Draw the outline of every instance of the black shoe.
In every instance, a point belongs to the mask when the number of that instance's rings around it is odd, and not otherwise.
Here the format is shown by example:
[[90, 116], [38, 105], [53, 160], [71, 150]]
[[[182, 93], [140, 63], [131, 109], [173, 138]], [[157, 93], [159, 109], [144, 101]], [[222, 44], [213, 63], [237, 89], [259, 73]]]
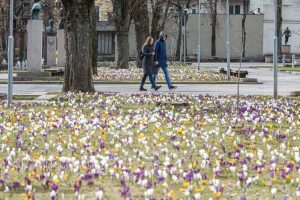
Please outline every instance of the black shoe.
[[177, 86], [173, 86], [173, 85], [169, 87], [169, 90], [172, 90], [177, 88]]
[[147, 91], [147, 89], [146, 89], [142, 87], [142, 88], [139, 89], [139, 91]]
[[157, 86], [153, 89], [155, 89], [155, 91], [159, 90], [161, 87], [162, 86]]

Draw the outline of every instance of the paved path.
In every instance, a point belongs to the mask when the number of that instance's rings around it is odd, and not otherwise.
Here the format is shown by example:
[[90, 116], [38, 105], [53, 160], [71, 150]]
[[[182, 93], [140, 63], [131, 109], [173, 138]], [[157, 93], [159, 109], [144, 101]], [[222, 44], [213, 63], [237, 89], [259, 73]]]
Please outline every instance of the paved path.
[[[273, 75], [270, 64], [265, 64], [262, 66], [266, 68], [257, 68], [258, 64], [252, 64], [254, 63], [246, 64], [242, 68], [248, 70], [249, 74], [249, 78], [257, 78], [259, 82], [263, 82], [263, 84], [253, 85], [240, 85], [240, 93], [243, 95], [273, 95]], [[226, 84], [222, 85], [218, 84], [181, 84], [183, 85], [178, 85], [178, 89], [171, 91], [175, 93], [190, 94], [198, 95], [196, 94], [226, 95], [235, 95], [237, 92], [237, 85], [232, 84], [230, 85]], [[36, 84], [32, 85], [24, 84], [14, 85], [14, 94], [23, 95], [21, 94], [43, 95], [49, 93], [55, 93], [61, 91], [62, 85], [42, 85]], [[278, 72], [278, 94], [281, 95], [286, 96], [290, 94], [290, 92], [300, 90], [300, 75], [295, 75], [288, 73], [282, 72]], [[113, 85], [95, 85], [96, 90], [102, 92], [116, 92], [129, 94], [132, 93], [138, 93], [138, 85], [115, 84]], [[226, 65], [225, 63], [205, 63], [206, 67], [210, 69], [217, 69], [218, 67], [222, 67]], [[0, 88], [0, 92], [5, 93], [7, 90], [7, 85], [1, 83]], [[158, 91], [164, 93], [169, 92], [166, 85], [163, 85], [162, 89]], [[233, 64], [233, 68], [237, 68], [239, 64]], [[149, 88], [149, 85], [146, 86]]]

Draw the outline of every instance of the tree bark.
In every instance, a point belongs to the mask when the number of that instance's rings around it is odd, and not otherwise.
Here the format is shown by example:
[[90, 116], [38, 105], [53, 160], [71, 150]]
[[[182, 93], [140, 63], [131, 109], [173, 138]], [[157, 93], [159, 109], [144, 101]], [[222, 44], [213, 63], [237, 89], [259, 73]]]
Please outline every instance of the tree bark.
[[22, 31], [20, 33], [20, 50], [19, 59], [20, 61], [24, 61], [25, 59], [25, 33], [26, 32]]
[[97, 65], [98, 49], [98, 36], [96, 24], [97, 26], [97, 20], [96, 11], [94, 7], [92, 15], [91, 26], [92, 42], [92, 64], [93, 74], [96, 75], [97, 73]]
[[[166, 22], [168, 16], [168, 12], [170, 4], [170, 0], [166, 1], [167, 0], [155, 0], [157, 1], [151, 0], [152, 11], [153, 17], [152, 15], [151, 28], [151, 36], [155, 38], [155, 39], [159, 37], [159, 33], [164, 30]], [[164, 13], [161, 12], [161, 9], [164, 4], [166, 5], [166, 8]]]
[[93, 83], [92, 66], [92, 42], [91, 31], [92, 29], [90, 21], [92, 17], [93, 11], [95, 9], [94, 5], [95, 1], [93, 0], [62, 0], [63, 5], [65, 12], [65, 41], [66, 57], [65, 76], [63, 90], [65, 92], [71, 91], [72, 92], [95, 92]]
[[278, 54], [281, 55], [282, 53], [282, 20], [283, 22], [282, 15], [282, 0], [278, 0], [277, 3], [277, 19], [278, 17], [277, 25], [277, 29], [278, 45]]
[[7, 33], [4, 29], [1, 34], [2, 40], [2, 49], [3, 53], [7, 51], [7, 47], [6, 49], [7, 45], [6, 41], [8, 37], [7, 38]]
[[[184, 15], [183, 14], [184, 9], [182, 3], [178, 2], [179, 1], [174, 1], [170, 0], [169, 3], [169, 5], [172, 5], [176, 7], [179, 13], [178, 22], [179, 20], [178, 29], [177, 44], [176, 49], [176, 53], [175, 55], [177, 60], [180, 60], [180, 55], [182, 39], [182, 34], [183, 28], [182, 30], [183, 19]], [[192, 1], [190, 0], [186, 0], [185, 3], [187, 9], [191, 7], [190, 6]], [[185, 24], [186, 24], [188, 20], [188, 15], [185, 19]], [[186, 47], [188, 46], [187, 44]], [[187, 52], [187, 49], [186, 50]]]
[[114, 19], [116, 28], [117, 46], [117, 53], [116, 60], [118, 69], [119, 68], [123, 68], [128, 69], [129, 67], [129, 40], [128, 35], [130, 27], [131, 20], [131, 16], [130, 13], [132, 4], [132, 0], [112, 0], [113, 4]]
[[211, 56], [216, 56], [216, 34], [217, 18], [217, 0], [213, 0], [215, 1], [211, 2], [212, 13], [211, 14], [211, 21], [212, 25], [211, 30], [212, 28], [211, 42], [212, 46], [211, 47]]
[[156, 0], [158, 1], [151, 0], [152, 11], [153, 17], [152, 15], [151, 28], [151, 33], [152, 37], [157, 38], [158, 38], [159, 34], [158, 27], [159, 27], [159, 23], [161, 16], [161, 7], [163, 3], [163, 1], [161, 0]]
[[147, 6], [144, 5], [144, 0], [138, 0], [137, 4], [139, 9], [138, 10], [135, 14], [133, 18], [134, 18], [135, 29], [136, 39], [136, 64], [138, 68], [142, 68], [142, 64], [140, 59], [139, 56], [141, 50], [145, 40], [150, 33], [149, 32], [149, 18]]
[[181, 57], [180, 53], [181, 49], [182, 37], [182, 19], [183, 13], [182, 8], [180, 5], [179, 12], [179, 18], [178, 33], [177, 43], [176, 52], [176, 59], [179, 60], [180, 60], [180, 55]]
[[[2, 54], [3, 58], [7, 59], [6, 52], [7, 52], [7, 48], [8, 28], [7, 24], [8, 18], [8, 8], [7, 10], [8, 1], [4, 1], [2, 2], [1, 3], [1, 8], [0, 12], [2, 16], [1, 21], [1, 41], [2, 51], [0, 55]], [[1, 61], [2, 63], [2, 60]]]
[[244, 14], [243, 13], [242, 26], [242, 49], [243, 53], [242, 56], [245, 57], [246, 53], [245, 49], [246, 39], [246, 26], [245, 28], [246, 20], [246, 16], [248, 15]]
[[118, 50], [117, 67], [120, 69], [128, 69], [129, 67], [129, 45], [128, 36], [129, 36], [128, 32], [125, 31], [123, 32], [118, 31], [116, 34], [117, 40], [117, 52]]

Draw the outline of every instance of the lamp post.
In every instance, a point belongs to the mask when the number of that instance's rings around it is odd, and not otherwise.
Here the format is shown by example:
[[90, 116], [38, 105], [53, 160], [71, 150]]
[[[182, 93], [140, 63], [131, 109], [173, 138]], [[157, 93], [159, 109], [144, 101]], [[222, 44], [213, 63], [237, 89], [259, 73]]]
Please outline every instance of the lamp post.
[[13, 27], [13, 20], [14, 4], [14, 0], [10, 0], [10, 7], [9, 26], [9, 33], [8, 44], [8, 98], [8, 106], [10, 106], [12, 102], [13, 90], [13, 68], [14, 50], [14, 46]]
[[227, 18], [227, 40], [226, 44], [227, 52], [227, 79], [230, 80], [230, 55], [231, 57], [230, 46], [231, 46], [230, 43], [230, 30], [229, 15], [229, 0], [226, 0], [226, 4]]
[[278, 60], [278, 48], [277, 27], [277, 23], [278, 19], [277, 12], [278, 12], [277, 7], [277, 0], [274, 0], [274, 34], [273, 54], [273, 94], [274, 98], [276, 98], [278, 94], [278, 74], [277, 70]]
[[200, 70], [201, 54], [201, 45], [200, 47], [201, 43], [201, 11], [200, 13], [201, 5], [201, 0], [199, 0], [198, 15], [198, 27], [199, 25], [198, 34], [198, 70]]

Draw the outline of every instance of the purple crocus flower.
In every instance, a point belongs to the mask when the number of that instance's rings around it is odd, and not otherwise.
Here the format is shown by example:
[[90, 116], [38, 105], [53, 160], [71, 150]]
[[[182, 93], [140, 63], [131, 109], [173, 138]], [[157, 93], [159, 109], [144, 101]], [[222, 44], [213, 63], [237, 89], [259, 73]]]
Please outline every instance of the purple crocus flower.
[[52, 183], [52, 188], [51, 186], [52, 190], [57, 191], [58, 190], [58, 186], [54, 183]]
[[20, 187], [20, 183], [17, 181], [16, 180], [13, 184], [13, 188], [15, 188], [15, 189]]
[[83, 181], [80, 180], [78, 181], [76, 181], [73, 186], [75, 191], [79, 192], [79, 191], [81, 187], [81, 182]]

